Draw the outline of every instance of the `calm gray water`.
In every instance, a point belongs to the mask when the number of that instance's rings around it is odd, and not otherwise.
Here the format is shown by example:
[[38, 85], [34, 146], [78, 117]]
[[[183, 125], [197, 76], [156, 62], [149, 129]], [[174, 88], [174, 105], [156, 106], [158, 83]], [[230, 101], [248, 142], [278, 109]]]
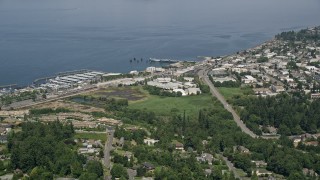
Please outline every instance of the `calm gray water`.
[[174, 0], [0, 0], [0, 85], [15, 83], [25, 85], [30, 83], [37, 78], [52, 75], [58, 72], [70, 70], [85, 69], [101, 70], [111, 72], [127, 72], [134, 69], [142, 69], [149, 65], [145, 63], [128, 63], [133, 57], [146, 59], [150, 57], [192, 60], [198, 56], [213, 56], [224, 55], [251, 47], [271, 38], [280, 31], [294, 30], [312, 26], [320, 25], [320, 0], [314, 0]]

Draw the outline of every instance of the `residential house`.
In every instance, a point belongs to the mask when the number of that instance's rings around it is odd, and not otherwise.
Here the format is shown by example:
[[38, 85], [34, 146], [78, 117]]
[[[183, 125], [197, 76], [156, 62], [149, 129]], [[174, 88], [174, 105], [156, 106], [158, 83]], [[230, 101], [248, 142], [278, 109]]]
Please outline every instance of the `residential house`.
[[185, 90], [181, 89], [173, 89], [172, 91], [176, 93], [180, 92], [182, 96], [187, 96], [188, 95]]
[[311, 99], [316, 99], [320, 98], [320, 93], [312, 93], [311, 95]]
[[285, 92], [285, 88], [282, 86], [277, 86], [273, 85], [270, 87], [273, 92], [278, 93]]
[[209, 165], [212, 165], [212, 162], [214, 158], [212, 154], [206, 153], [202, 153], [201, 156], [196, 157], [197, 161], [202, 162], [208, 162]]
[[201, 92], [200, 88], [188, 88], [186, 91], [186, 92], [188, 95], [192, 95], [193, 94], [194, 95], [201, 94]]
[[307, 175], [312, 176], [318, 177], [319, 176], [315, 171], [311, 169], [303, 168], [303, 170], [302, 171], [305, 176], [309, 176]]
[[256, 167], [263, 167], [267, 166], [267, 163], [264, 161], [250, 161], [256, 165]]
[[272, 172], [268, 171], [264, 169], [257, 169], [254, 171], [252, 171], [252, 174], [256, 173], [257, 176], [265, 176], [272, 175]]
[[160, 141], [158, 140], [147, 138], [148, 139], [144, 139], [144, 143], [148, 145], [149, 146], [154, 146], [155, 142], [156, 143]]
[[184, 145], [182, 143], [178, 142], [176, 142], [175, 144], [174, 142], [175, 148], [176, 150], [180, 150], [183, 151], [184, 149]]
[[255, 78], [250, 75], [246, 75], [244, 76], [246, 77], [242, 78], [242, 82], [245, 84], [249, 84], [256, 83], [257, 82], [256, 78]]
[[266, 88], [254, 88], [253, 90], [256, 96], [257, 95], [267, 95], [271, 94], [271, 93], [270, 89]]
[[214, 76], [213, 81], [222, 83], [225, 82], [231, 81], [236, 82], [236, 80], [234, 78], [230, 77], [215, 77]]
[[141, 165], [148, 171], [153, 171], [155, 168], [156, 167], [152, 164], [148, 162], [145, 162]]
[[250, 150], [243, 146], [233, 146], [233, 151], [235, 152], [239, 151], [238, 152], [247, 154], [250, 153]]

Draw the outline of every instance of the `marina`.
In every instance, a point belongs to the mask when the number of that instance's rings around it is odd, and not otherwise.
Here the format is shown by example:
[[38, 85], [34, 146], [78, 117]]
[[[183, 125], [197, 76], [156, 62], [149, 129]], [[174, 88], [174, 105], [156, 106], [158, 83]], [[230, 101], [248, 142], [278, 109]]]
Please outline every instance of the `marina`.
[[91, 82], [100, 80], [101, 78], [105, 73], [103, 72], [88, 70], [78, 70], [80, 71], [75, 71], [60, 73], [56, 76], [51, 77], [47, 78], [43, 78], [40, 80], [45, 80], [46, 81], [38, 85], [39, 87], [48, 89], [56, 91], [59, 90], [67, 89], [76, 86], [82, 86], [90, 84]]

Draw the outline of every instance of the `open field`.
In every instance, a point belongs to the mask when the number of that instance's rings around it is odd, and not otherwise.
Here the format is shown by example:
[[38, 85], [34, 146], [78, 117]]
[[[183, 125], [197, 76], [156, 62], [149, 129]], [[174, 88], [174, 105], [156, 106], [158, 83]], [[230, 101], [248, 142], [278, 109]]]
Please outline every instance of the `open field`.
[[83, 139], [87, 139], [102, 140], [100, 141], [105, 142], [107, 138], [107, 135], [104, 133], [76, 133], [74, 137], [75, 138]]
[[219, 87], [217, 88], [222, 95], [227, 99], [231, 99], [233, 96], [238, 95], [243, 95], [243, 93], [241, 89], [242, 88], [231, 88], [223, 87]]
[[129, 108], [136, 109], [143, 109], [152, 111], [156, 113], [156, 115], [165, 116], [170, 115], [173, 109], [177, 112], [181, 114], [182, 114], [185, 109], [187, 115], [194, 117], [197, 117], [198, 115], [199, 110], [203, 108], [209, 108], [214, 106], [214, 102], [212, 99], [211, 95], [207, 94], [203, 94], [203, 95], [194, 96], [176, 97], [166, 97], [154, 96], [150, 96], [145, 100], [129, 104]]

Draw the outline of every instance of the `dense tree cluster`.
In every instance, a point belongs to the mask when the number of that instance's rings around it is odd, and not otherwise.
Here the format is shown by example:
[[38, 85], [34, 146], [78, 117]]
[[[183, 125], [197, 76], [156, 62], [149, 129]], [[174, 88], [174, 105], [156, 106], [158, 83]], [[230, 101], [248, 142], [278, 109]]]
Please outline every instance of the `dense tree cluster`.
[[284, 32], [281, 33], [275, 36], [277, 38], [275, 39], [290, 41], [302, 41], [307, 40], [316, 41], [320, 40], [319, 27], [317, 27], [313, 32], [306, 29], [301, 30], [297, 32], [292, 31]]
[[269, 58], [268, 60], [268, 57], [259, 57], [257, 60], [258, 63], [263, 63], [268, 62]]
[[267, 98], [257, 97], [259, 98], [253, 97], [241, 98], [234, 101], [236, 105], [244, 106], [244, 108], [240, 111], [241, 117], [247, 125], [252, 125], [252, 127], [257, 127], [258, 125], [269, 126], [267, 125], [273, 126], [279, 129], [279, 133], [283, 135], [300, 134], [304, 132], [312, 133], [316, 133], [318, 128], [320, 128], [320, 101], [316, 100], [311, 102], [305, 96], [297, 94], [298, 95], [292, 95], [282, 94], [274, 97], [265, 97]]
[[40, 93], [37, 91], [30, 91], [32, 92], [26, 91], [28, 92], [24, 92], [17, 94], [19, 95], [13, 94], [11, 94], [0, 96], [0, 105], [8, 105], [14, 102], [22, 101], [24, 100], [28, 100], [30, 99], [34, 101], [36, 100], [37, 96]]
[[72, 148], [75, 144], [72, 138], [74, 134], [74, 132], [72, 124], [64, 125], [57, 121], [46, 124], [28, 122], [22, 124], [22, 131], [10, 134], [8, 145], [11, 155], [11, 164], [13, 169], [21, 169], [24, 173], [29, 173], [31, 179], [53, 179], [54, 176], [72, 176], [77, 178], [86, 179], [81, 176], [94, 175], [95, 179], [100, 178], [103, 174], [102, 165], [97, 161], [88, 162], [84, 170], [83, 166], [86, 162], [86, 158], [82, 155], [78, 155], [77, 151]]
[[116, 112], [116, 116], [122, 120], [123, 122], [128, 123], [141, 122], [145, 123], [152, 124], [157, 121], [157, 118], [154, 112], [149, 111], [145, 110], [133, 109], [126, 108], [121, 111]]
[[182, 93], [180, 92], [170, 92], [154, 86], [150, 86], [146, 85], [147, 86], [144, 86], [145, 91], [146, 90], [152, 95], [164, 96], [171, 97], [181, 97], [182, 95]]
[[117, 79], [126, 78], [131, 78], [135, 75], [131, 74], [122, 74], [118, 75], [114, 75], [108, 76], [103, 76], [102, 79], [104, 81], [109, 81]]
[[213, 83], [215, 87], [240, 87], [241, 83], [237, 81], [225, 81], [221, 83], [220, 81], [216, 81], [212, 80]]
[[147, 134], [146, 131], [141, 129], [135, 130], [132, 132], [127, 131], [123, 128], [116, 127], [116, 130], [114, 136], [120, 139], [122, 136], [125, 140], [129, 141], [134, 140], [139, 144], [143, 144], [144, 137], [148, 135]]

